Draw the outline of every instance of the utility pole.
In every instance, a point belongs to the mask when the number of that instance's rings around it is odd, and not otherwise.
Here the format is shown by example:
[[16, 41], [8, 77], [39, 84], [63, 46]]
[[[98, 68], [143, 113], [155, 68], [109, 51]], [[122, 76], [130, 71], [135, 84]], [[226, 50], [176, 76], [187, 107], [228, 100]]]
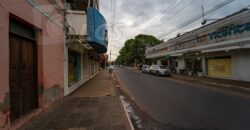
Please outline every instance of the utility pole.
[[110, 64], [112, 60], [111, 59], [111, 49], [110, 52]]

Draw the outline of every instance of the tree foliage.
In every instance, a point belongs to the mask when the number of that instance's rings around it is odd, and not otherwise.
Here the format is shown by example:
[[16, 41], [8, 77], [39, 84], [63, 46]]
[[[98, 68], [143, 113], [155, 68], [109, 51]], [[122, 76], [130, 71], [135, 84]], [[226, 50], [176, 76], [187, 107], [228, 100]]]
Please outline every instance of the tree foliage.
[[125, 43], [124, 47], [120, 50], [119, 55], [116, 60], [116, 64], [125, 64], [130, 65], [136, 63], [136, 64], [141, 63], [145, 60], [145, 48], [157, 45], [161, 43], [162, 42], [155, 37], [150, 35], [139, 34], [141, 35], [137, 35], [134, 39], [128, 39]]

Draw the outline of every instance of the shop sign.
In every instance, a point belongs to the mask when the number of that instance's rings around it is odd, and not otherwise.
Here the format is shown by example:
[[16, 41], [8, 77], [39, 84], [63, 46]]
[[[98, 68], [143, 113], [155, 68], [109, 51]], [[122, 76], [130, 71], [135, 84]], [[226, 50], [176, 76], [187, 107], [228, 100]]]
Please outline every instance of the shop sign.
[[156, 49], [158, 50], [154, 49], [153, 50], [149, 52], [149, 54], [153, 54], [157, 53], [164, 52], [168, 51], [168, 47], [163, 47], [165, 48]]
[[240, 34], [246, 31], [250, 31], [250, 22], [248, 23], [247, 23], [239, 25], [231, 25], [223, 27], [214, 32], [208, 34], [209, 39], [212, 40], [219, 38], [225, 37], [233, 35]]
[[177, 50], [179, 50], [181, 48], [182, 44], [183, 43], [176, 43], [175, 48]]
[[221, 38], [230, 36], [238, 34], [241, 34], [247, 31], [250, 31], [250, 22], [248, 23], [246, 23], [238, 25], [231, 24], [226, 26], [224, 26], [211, 33], [206, 34], [208, 35], [203, 34], [198, 37], [198, 42], [201, 43], [206, 42], [207, 36], [209, 40], [213, 40]]
[[199, 37], [198, 38], [198, 42], [201, 43], [206, 42], [206, 36], [207, 35], [203, 34]]

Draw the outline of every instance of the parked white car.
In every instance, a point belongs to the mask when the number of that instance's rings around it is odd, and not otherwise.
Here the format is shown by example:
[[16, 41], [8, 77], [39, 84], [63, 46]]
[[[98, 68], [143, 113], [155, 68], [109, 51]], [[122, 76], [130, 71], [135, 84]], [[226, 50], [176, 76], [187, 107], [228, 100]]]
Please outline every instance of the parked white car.
[[150, 73], [150, 65], [142, 65], [142, 70], [141, 68], [142, 73]]
[[170, 76], [170, 73], [169, 68], [168, 70], [165, 66], [159, 65], [153, 65], [151, 66], [149, 72], [150, 70], [150, 74], [153, 74], [159, 76]]

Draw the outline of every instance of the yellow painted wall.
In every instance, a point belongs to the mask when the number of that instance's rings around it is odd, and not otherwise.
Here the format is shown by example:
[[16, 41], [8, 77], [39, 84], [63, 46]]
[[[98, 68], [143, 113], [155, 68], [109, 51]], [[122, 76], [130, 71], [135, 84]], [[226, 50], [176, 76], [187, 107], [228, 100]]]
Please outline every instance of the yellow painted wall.
[[208, 62], [208, 76], [215, 77], [229, 78], [233, 75], [232, 74], [231, 59], [229, 58], [225, 59], [209, 59]]

